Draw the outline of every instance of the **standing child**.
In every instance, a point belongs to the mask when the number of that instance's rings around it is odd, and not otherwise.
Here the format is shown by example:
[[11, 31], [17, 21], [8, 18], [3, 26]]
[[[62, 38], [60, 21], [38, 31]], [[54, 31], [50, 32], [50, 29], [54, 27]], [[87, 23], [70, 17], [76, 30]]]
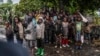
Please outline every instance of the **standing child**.
[[14, 37], [13, 30], [9, 22], [5, 22], [6, 28], [5, 27], [6, 33], [6, 37], [8, 42], [14, 42]]
[[69, 24], [67, 18], [65, 17], [62, 23], [63, 33], [62, 43], [63, 47], [67, 47], [65, 46], [69, 47], [68, 42], [68, 28]]
[[28, 44], [28, 46], [32, 54], [33, 54], [33, 50], [36, 45], [36, 39], [35, 41], [36, 37], [36, 32], [34, 30], [34, 26], [32, 20], [32, 18], [29, 22], [29, 23], [26, 30], [26, 40]]
[[83, 32], [83, 24], [82, 20], [80, 16], [78, 16], [77, 19], [75, 29], [76, 27], [76, 49], [81, 49], [82, 48], [81, 44], [82, 46], [81, 40], [81, 36]]
[[44, 30], [45, 26], [42, 19], [39, 19], [37, 23], [36, 29], [37, 39], [37, 45], [38, 49], [36, 55], [42, 55], [43, 56], [44, 54]]
[[56, 44], [55, 48], [59, 47], [62, 48], [61, 46], [61, 42], [62, 32], [62, 25], [60, 20], [57, 20], [57, 23], [55, 25], [55, 32], [56, 40]]

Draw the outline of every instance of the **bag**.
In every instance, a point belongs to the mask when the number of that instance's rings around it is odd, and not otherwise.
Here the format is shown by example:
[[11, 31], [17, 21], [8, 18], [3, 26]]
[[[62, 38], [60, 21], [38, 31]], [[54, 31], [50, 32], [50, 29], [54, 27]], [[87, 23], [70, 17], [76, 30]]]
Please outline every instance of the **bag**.
[[79, 14], [83, 20], [83, 22], [88, 22], [88, 21], [79, 11]]
[[81, 43], [84, 43], [84, 35], [81, 35]]

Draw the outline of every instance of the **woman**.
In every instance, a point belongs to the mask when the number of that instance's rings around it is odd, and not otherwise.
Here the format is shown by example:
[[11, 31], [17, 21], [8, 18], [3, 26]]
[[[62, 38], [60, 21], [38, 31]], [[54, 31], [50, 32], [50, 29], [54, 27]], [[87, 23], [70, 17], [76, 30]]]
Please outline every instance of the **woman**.
[[68, 42], [68, 25], [69, 27], [68, 19], [65, 17], [62, 23], [62, 27], [63, 33], [62, 43], [63, 47], [67, 47], [65, 46], [69, 47]]
[[14, 32], [16, 36], [17, 40], [18, 43], [23, 44], [24, 31], [22, 23], [19, 18], [19, 17], [16, 16], [14, 19]]
[[37, 45], [38, 49], [36, 54], [38, 55], [42, 55], [43, 56], [44, 54], [44, 30], [45, 26], [42, 19], [39, 19], [37, 23], [36, 29], [37, 37]]
[[6, 37], [8, 42], [14, 42], [14, 39], [13, 30], [9, 22], [5, 22], [6, 29], [5, 27], [6, 33]]

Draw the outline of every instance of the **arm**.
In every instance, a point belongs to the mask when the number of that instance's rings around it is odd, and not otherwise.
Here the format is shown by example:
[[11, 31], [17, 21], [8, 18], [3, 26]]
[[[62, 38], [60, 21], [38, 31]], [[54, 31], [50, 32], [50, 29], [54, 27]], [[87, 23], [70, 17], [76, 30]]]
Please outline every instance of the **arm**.
[[45, 26], [43, 22], [42, 26], [42, 30], [41, 28], [42, 34], [42, 38], [44, 38], [44, 36]]

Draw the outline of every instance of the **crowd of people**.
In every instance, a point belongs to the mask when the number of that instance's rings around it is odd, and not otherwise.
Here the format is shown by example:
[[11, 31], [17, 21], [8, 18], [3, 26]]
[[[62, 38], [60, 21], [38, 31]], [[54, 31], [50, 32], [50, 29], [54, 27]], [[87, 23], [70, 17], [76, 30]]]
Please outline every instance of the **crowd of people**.
[[47, 44], [52, 44], [56, 45], [53, 47], [57, 48], [70, 47], [70, 44], [68, 43], [73, 43], [75, 44], [75, 48], [78, 49], [82, 49], [82, 42], [83, 44], [82, 37], [86, 36], [85, 37], [88, 41], [90, 38], [90, 27], [88, 23], [84, 23], [82, 20], [82, 18], [78, 13], [74, 13], [73, 15], [68, 14], [66, 11], [62, 10], [58, 11], [53, 9], [50, 10], [47, 9], [39, 11], [34, 11], [27, 13], [26, 12], [25, 18], [26, 19], [22, 20], [17, 16], [16, 15], [12, 21], [11, 18], [5, 23], [6, 25], [6, 33], [7, 41], [10, 42], [14, 42], [14, 34], [16, 37], [17, 41], [19, 44], [23, 44], [23, 38], [27, 43], [27, 44], [31, 51], [32, 52], [35, 50], [33, 49], [37, 49], [37, 53], [36, 54], [40, 55], [44, 55], [44, 46]]

